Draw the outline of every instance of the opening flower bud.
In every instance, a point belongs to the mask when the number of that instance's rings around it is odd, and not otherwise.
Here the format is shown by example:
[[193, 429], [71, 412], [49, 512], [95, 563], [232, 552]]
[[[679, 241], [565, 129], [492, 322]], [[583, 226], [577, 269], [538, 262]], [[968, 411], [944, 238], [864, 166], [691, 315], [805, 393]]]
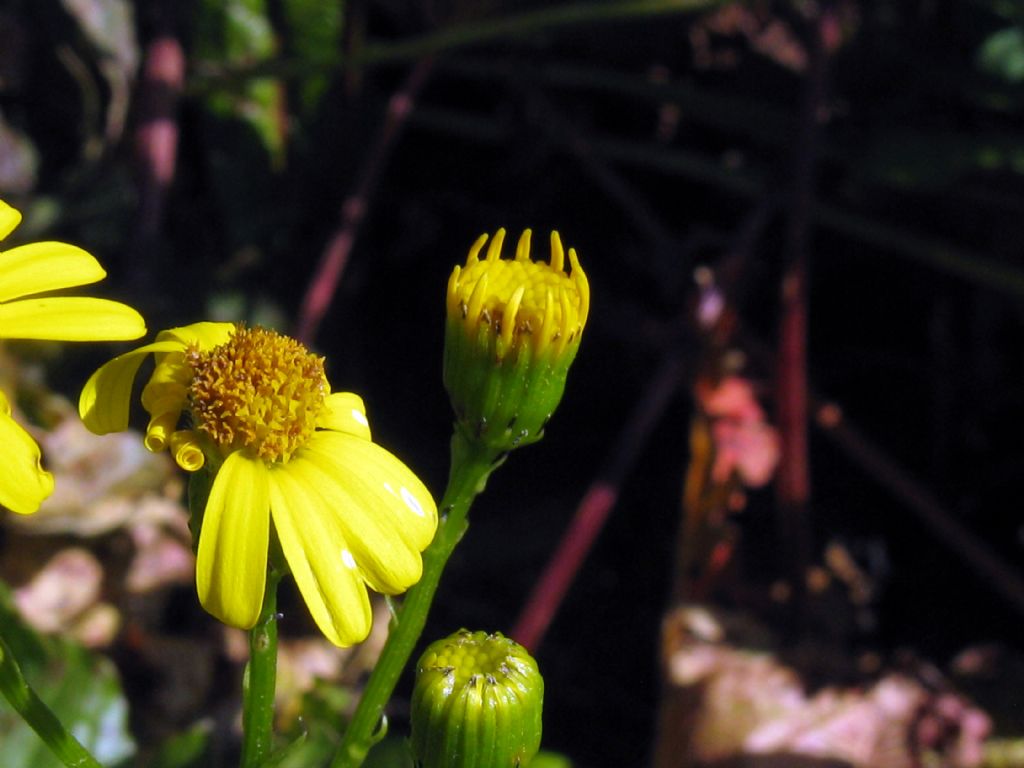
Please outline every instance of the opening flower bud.
[[[514, 260], [500, 259], [505, 230], [498, 230], [481, 260], [480, 253], [489, 237], [482, 235], [471, 248], [465, 267], [456, 266], [448, 282], [444, 380], [456, 413], [457, 425], [467, 439], [501, 452], [539, 440], [544, 426], [562, 398], [568, 369], [576, 355], [589, 310], [590, 288], [573, 248], [565, 252], [557, 232], [551, 232], [551, 262], [535, 262], [530, 259], [531, 230], [525, 230], [519, 240]], [[566, 254], [572, 271], [564, 270]]]

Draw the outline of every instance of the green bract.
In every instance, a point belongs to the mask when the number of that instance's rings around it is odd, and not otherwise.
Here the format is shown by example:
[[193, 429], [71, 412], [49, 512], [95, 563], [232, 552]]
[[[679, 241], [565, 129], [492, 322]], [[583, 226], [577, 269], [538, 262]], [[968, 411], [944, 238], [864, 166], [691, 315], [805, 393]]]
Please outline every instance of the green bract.
[[449, 637], [431, 644], [419, 659], [412, 703], [412, 748], [419, 768], [526, 768], [539, 748], [542, 726], [543, 680], [535, 662], [523, 647], [503, 635], [461, 630]]

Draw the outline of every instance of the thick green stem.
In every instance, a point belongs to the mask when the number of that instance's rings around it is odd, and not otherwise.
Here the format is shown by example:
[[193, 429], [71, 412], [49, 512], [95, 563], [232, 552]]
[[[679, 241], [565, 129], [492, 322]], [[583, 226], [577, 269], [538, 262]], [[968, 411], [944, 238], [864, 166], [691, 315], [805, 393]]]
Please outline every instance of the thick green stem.
[[243, 685], [243, 740], [241, 760], [241, 768], [256, 768], [266, 760], [273, 748], [273, 727], [277, 656], [277, 626], [276, 603], [277, 587], [282, 575], [272, 566], [268, 573], [263, 605], [257, 624], [251, 629], [249, 635], [250, 659], [247, 665]]
[[452, 462], [448, 485], [440, 505], [440, 522], [433, 541], [423, 554], [423, 572], [420, 581], [407, 592], [400, 611], [332, 763], [330, 768], [357, 768], [361, 766], [369, 750], [379, 738], [376, 732], [386, 705], [420, 637], [443, 570], [451, 554], [467, 528], [467, 513], [474, 498], [481, 491], [498, 458], [495, 454], [466, 440], [457, 430], [452, 440]]
[[69, 768], [103, 768], [100, 764], [78, 740], [68, 732], [53, 713], [37, 695], [25, 679], [18, 663], [2, 635], [0, 629], [0, 690], [12, 707], [38, 735], [60, 761]]

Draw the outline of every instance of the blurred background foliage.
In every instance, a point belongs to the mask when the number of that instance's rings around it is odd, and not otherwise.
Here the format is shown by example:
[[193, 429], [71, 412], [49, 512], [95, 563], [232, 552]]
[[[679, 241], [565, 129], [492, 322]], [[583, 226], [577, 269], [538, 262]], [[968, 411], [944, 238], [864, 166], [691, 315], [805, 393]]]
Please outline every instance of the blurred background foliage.
[[[741, 371], [771, 419], [778, 401], [783, 279], [801, 251], [808, 298], [805, 346], [812, 417], [827, 426], [840, 413], [856, 425], [869, 454], [815, 431], [807, 453], [813, 490], [801, 528], [811, 545], [805, 566], [843, 586], [827, 555], [839, 546], [870, 588], [858, 598], [794, 584], [779, 496], [753, 488], [713, 526], [712, 537], [729, 562], [699, 597], [766, 623], [784, 648], [836, 649], [849, 679], [866, 653], [919, 670], [923, 658], [945, 671], [965, 648], [982, 645], [1004, 662], [1022, 647], [1021, 423], [1024, 173], [1024, 12], [1017, 0], [615, 0], [548, 3], [501, 0], [4, 0], [0, 5], [0, 195], [27, 215], [18, 239], [60, 238], [90, 249], [110, 272], [99, 291], [138, 306], [153, 331], [206, 318], [243, 320], [297, 333], [326, 356], [333, 386], [364, 394], [377, 440], [404, 458], [439, 494], [445, 480], [450, 414], [440, 380], [444, 286], [448, 273], [482, 231], [556, 228], [579, 253], [592, 285], [594, 312], [561, 409], [541, 444], [514, 456], [492, 480], [443, 584], [426, 640], [463, 626], [508, 632], [588, 484], [612, 478], [618, 502], [536, 655], [547, 680], [545, 745], [583, 766], [643, 764], [653, 755], [661, 692], [661, 617], [679, 595], [684, 476], [696, 465], [694, 421], [699, 380]], [[90, 699], [67, 704], [109, 718], [109, 758], [162, 766], [230, 764], [240, 661], [238, 646], [194, 606], [181, 513], [165, 506], [144, 525], [115, 515], [92, 527], [66, 521], [97, 513], [89, 504], [37, 531], [7, 524], [1, 531], [3, 578], [22, 590], [67, 546], [85, 547], [102, 564], [95, 599], [117, 608], [112, 630], [65, 640], [74, 620], [46, 628], [60, 638], [25, 637], [25, 664], [60, 713], [74, 680], [90, 680]], [[280, 765], [314, 764], [332, 745], [370, 658], [303, 647], [281, 727], [303, 741]], [[40, 388], [69, 398], [110, 349], [21, 345], [4, 362], [3, 377], [42, 431], [55, 430], [67, 405], [42, 406]], [[0, 722], [5, 760], [17, 744], [25, 766], [45, 765], [6, 714]], [[285, 594], [286, 635], [299, 641], [312, 630], [299, 601]], [[642, 411], [667, 360], [678, 376], [655, 411]], [[1024, 731], [1000, 705], [982, 701], [1002, 736]], [[124, 582], [133, 556], [157, 552], [155, 570]], [[724, 303], [711, 334], [698, 315], [711, 299]], [[62, 684], [45, 670], [55, 656], [68, 666]]]

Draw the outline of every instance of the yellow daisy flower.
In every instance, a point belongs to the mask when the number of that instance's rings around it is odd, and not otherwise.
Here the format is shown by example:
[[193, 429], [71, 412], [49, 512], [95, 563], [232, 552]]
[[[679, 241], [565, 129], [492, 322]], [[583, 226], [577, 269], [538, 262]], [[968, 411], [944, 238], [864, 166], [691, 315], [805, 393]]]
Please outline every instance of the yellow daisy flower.
[[[0, 252], [0, 339], [22, 339], [79, 341], [130, 340], [142, 336], [146, 332], [145, 322], [138, 312], [122, 303], [89, 297], [41, 296], [36, 294], [95, 283], [107, 275], [94, 256], [75, 246], [59, 242], [37, 242]], [[13, 420], [9, 400], [0, 392], [0, 505], [20, 514], [32, 514], [53, 491], [53, 476], [41, 468], [39, 447], [29, 434]], [[0, 241], [4, 240], [21, 222], [21, 213], [0, 200]]]
[[366, 639], [372, 620], [366, 586], [385, 594], [399, 594], [419, 580], [422, 569], [421, 553], [432, 540], [437, 524], [437, 507], [426, 487], [400, 460], [372, 441], [362, 399], [353, 393], [331, 393], [321, 359], [294, 340], [262, 328], [249, 329], [227, 323], [200, 323], [161, 332], [154, 342], [113, 359], [91, 376], [80, 397], [80, 415], [91, 430], [99, 434], [126, 429], [133, 381], [145, 356], [154, 355], [155, 368], [140, 397], [151, 418], [144, 441], [150, 451], [169, 450], [180, 467], [193, 473], [209, 462], [214, 478], [203, 515], [197, 554], [197, 590], [204, 609], [227, 624], [248, 630], [257, 622], [264, 596], [271, 520], [285, 558], [316, 623], [331, 642], [343, 647]]

